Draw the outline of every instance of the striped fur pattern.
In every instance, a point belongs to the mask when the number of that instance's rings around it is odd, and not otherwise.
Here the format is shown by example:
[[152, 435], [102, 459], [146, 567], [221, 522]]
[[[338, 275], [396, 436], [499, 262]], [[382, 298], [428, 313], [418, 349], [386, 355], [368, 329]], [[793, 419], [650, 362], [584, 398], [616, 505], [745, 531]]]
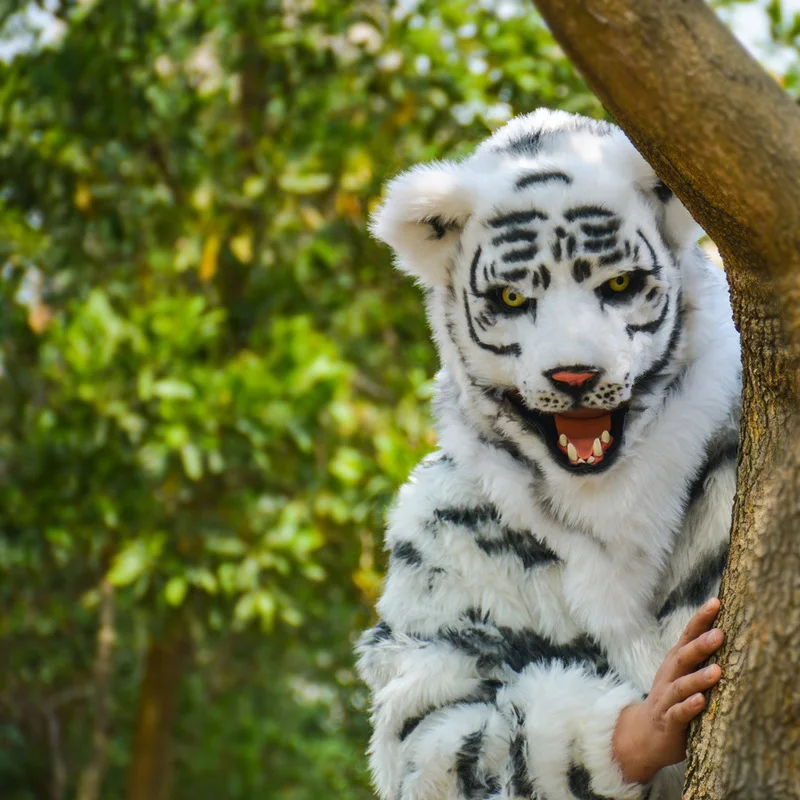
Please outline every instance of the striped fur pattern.
[[[739, 392], [739, 349], [723, 273], [708, 263], [695, 243], [700, 231], [616, 127], [561, 113], [541, 110], [510, 122], [463, 162], [422, 165], [394, 180], [371, 230], [394, 248], [399, 266], [425, 284], [428, 314], [442, 360], [435, 402], [440, 449], [416, 468], [390, 513], [386, 542], [392, 557], [379, 608], [380, 622], [359, 641], [360, 671], [373, 693], [371, 766], [378, 795], [395, 800], [503, 798], [548, 800], [679, 799], [682, 767], [663, 769], [649, 786], [627, 784], [611, 755], [611, 738], [620, 710], [649, 692], [656, 669], [696, 608], [717, 591], [726, 554], [735, 479]], [[548, 422], [573, 408], [615, 418], [613, 458], [601, 465], [568, 463]], [[550, 377], [563, 366], [591, 365], [595, 377], [580, 388], [558, 385]], [[624, 298], [608, 290], [608, 281], [623, 273], [630, 279]], [[525, 301], [509, 310], [497, 298], [508, 287]]]

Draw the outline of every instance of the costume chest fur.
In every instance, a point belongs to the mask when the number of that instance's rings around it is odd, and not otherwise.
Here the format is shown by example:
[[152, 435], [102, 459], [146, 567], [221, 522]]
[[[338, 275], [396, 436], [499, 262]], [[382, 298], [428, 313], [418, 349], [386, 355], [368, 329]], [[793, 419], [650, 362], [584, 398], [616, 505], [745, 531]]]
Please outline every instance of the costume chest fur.
[[562, 113], [542, 110], [509, 122], [464, 162], [423, 165], [395, 179], [373, 221], [373, 232], [394, 248], [400, 266], [425, 286], [428, 315], [442, 361], [435, 402], [440, 449], [416, 468], [390, 513], [386, 544], [392, 555], [377, 625], [361, 637], [359, 667], [373, 694], [372, 771], [380, 797], [404, 800], [451, 798], [680, 798], [681, 767], [662, 770], [650, 785], [627, 784], [611, 755], [611, 738], [619, 711], [648, 692], [657, 668], [694, 611], [717, 590], [727, 550], [735, 478], [739, 391], [739, 349], [724, 276], [695, 246], [700, 230], [616, 127]]

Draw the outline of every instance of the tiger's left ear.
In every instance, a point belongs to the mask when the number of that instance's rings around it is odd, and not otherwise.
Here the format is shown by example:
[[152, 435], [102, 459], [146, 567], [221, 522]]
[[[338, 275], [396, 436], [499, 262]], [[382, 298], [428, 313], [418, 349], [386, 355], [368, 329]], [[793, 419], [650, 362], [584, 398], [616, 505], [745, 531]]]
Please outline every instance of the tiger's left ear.
[[369, 229], [373, 236], [389, 245], [396, 253], [398, 269], [414, 276], [427, 286], [444, 285], [447, 280], [447, 272], [457, 245], [460, 232], [473, 210], [473, 194], [466, 170], [455, 162], [441, 161], [417, 166], [393, 179], [388, 185], [384, 201], [370, 218]]
[[684, 206], [665, 183], [656, 177], [650, 190], [656, 201], [657, 206], [661, 206], [663, 231], [668, 243], [678, 252], [693, 247], [704, 233], [700, 225], [696, 223]]

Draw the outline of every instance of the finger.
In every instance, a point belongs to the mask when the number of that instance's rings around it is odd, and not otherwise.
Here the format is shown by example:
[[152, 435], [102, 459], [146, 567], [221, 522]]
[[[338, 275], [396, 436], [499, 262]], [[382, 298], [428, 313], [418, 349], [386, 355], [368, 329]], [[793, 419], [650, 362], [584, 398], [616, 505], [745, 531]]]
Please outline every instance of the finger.
[[720, 606], [720, 602], [718, 598], [711, 598], [697, 611], [687, 625], [678, 642], [678, 648], [692, 641], [705, 632], [709, 630], [719, 611]]
[[695, 694], [682, 702], [671, 707], [666, 714], [666, 718], [669, 723], [678, 726], [684, 727], [702, 711], [705, 706], [705, 697], [701, 694]]
[[673, 682], [668, 691], [664, 693], [663, 706], [664, 710], [670, 707], [681, 703], [695, 694], [711, 688], [721, 679], [722, 671], [718, 665], [711, 665], [705, 668], [689, 674]]
[[719, 649], [723, 640], [723, 633], [718, 629], [713, 629], [678, 649], [671, 661], [671, 673], [670, 678], [674, 680], [691, 672], [711, 655]]

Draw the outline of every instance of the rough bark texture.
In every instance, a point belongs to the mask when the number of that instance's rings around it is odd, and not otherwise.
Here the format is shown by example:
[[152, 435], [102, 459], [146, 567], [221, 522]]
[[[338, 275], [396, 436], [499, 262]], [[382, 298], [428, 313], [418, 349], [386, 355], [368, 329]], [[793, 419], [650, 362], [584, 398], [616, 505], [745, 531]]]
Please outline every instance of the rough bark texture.
[[795, 420], [800, 404], [797, 356], [800, 338], [800, 109], [742, 48], [702, 0], [534, 0], [557, 39], [632, 141], [718, 244], [731, 284], [734, 313], [742, 338], [744, 387], [739, 482], [734, 510], [731, 553], [723, 585], [721, 622], [727, 641], [718, 658], [726, 674], [692, 736], [685, 798], [696, 800], [800, 798], [800, 700], [797, 689], [800, 651], [800, 578], [797, 538], [800, 527], [800, 429]]
[[151, 643], [147, 654], [144, 677], [141, 685], [132, 757], [128, 775], [127, 800], [168, 800], [170, 794], [172, 731], [176, 707], [176, 698], [181, 678], [185, 649], [183, 638], [178, 631], [171, 630], [160, 640]]
[[91, 761], [82, 772], [80, 776], [76, 800], [100, 800], [102, 783], [106, 771], [110, 717], [109, 707], [113, 649], [115, 640], [114, 617], [114, 592], [112, 584], [105, 578], [100, 585], [100, 601], [94, 688], [94, 719]]

